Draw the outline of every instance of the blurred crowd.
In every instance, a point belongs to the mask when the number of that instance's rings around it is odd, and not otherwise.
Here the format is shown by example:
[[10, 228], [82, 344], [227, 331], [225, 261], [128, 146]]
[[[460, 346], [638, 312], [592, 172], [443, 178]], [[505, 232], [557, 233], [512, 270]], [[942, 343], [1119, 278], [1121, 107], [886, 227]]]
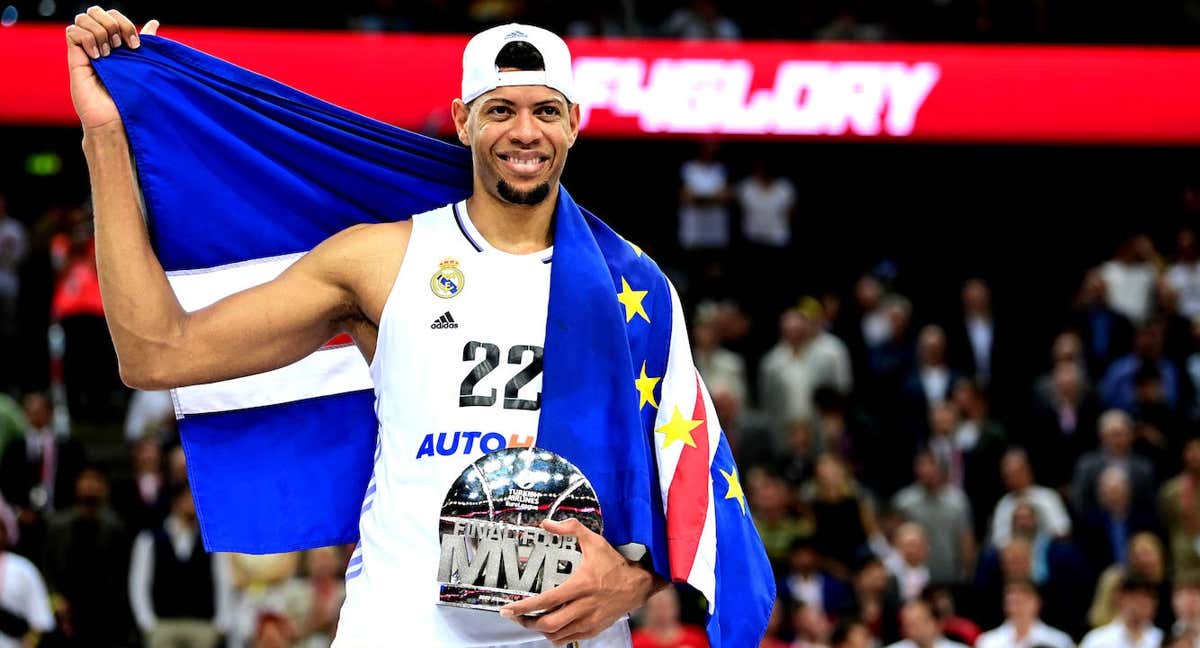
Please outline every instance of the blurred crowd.
[[[539, 25], [569, 36], [705, 39], [903, 40], [944, 41], [1192, 43], [1200, 32], [1200, 0], [1157, 0], [1153, 2], [1058, 0], [909, 0], [901, 3], [884, 0], [798, 0], [791, 2], [731, 2], [727, 0], [673, 0], [665, 3], [642, 0], [594, 0], [583, 4], [538, 0], [361, 0], [324, 6], [317, 10], [280, 11], [276, 6], [213, 0], [203, 5], [167, 4], [145, 0], [120, 0], [111, 4], [136, 20], [159, 18], [165, 25], [188, 24], [421, 32], [470, 33], [498, 23], [516, 21]], [[29, 0], [15, 3], [20, 19], [65, 21], [89, 5], [55, 0]]]

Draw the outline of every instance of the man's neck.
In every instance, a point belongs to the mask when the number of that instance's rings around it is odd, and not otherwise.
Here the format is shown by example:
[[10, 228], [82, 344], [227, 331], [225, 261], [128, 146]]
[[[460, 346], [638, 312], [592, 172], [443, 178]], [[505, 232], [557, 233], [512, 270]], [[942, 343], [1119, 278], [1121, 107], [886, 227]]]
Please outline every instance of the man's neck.
[[1011, 620], [1010, 622], [1015, 632], [1015, 638], [1019, 640], [1023, 640], [1029, 635], [1032, 630], [1035, 620], [1020, 620], [1022, 621]]
[[474, 193], [466, 201], [467, 215], [481, 235], [494, 247], [501, 251], [514, 254], [534, 253], [549, 247], [552, 241], [552, 222], [559, 189], [557, 182], [543, 201], [536, 205], [517, 205], [499, 200], [480, 186], [477, 181]]

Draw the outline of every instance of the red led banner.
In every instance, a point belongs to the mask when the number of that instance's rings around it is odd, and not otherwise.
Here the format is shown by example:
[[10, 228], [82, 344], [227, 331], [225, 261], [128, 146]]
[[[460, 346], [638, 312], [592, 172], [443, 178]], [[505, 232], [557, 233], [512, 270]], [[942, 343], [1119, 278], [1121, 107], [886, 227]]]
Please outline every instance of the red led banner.
[[[588, 136], [623, 137], [718, 134], [742, 137], [880, 139], [926, 141], [1163, 144], [1200, 145], [1200, 48], [1171, 48], [750, 42], [746, 43], [576, 39], [570, 42]], [[409, 129], [449, 133], [449, 103], [459, 92], [461, 52], [468, 36], [450, 36], [184, 28], [167, 26], [160, 33], [348, 108]], [[41, 24], [0, 28], [0, 123], [71, 125], [76, 123], [68, 99], [62, 27]]]

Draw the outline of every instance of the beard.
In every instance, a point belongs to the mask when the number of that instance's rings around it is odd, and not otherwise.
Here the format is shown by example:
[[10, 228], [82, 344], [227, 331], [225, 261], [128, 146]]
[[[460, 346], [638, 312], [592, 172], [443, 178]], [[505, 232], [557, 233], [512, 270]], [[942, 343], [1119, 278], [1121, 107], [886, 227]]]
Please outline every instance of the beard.
[[502, 199], [512, 204], [532, 206], [539, 204], [547, 198], [551, 188], [549, 182], [544, 182], [528, 190], [519, 190], [505, 180], [501, 179], [497, 181], [497, 192]]

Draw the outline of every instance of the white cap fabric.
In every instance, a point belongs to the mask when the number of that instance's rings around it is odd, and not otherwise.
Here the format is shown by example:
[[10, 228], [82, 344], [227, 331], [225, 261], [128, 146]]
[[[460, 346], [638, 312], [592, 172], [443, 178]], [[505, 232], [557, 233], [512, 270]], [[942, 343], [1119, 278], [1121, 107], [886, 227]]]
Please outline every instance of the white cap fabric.
[[[543, 85], [559, 91], [572, 103], [576, 103], [570, 52], [564, 41], [554, 33], [538, 27], [511, 23], [488, 29], [474, 36], [468, 43], [463, 53], [462, 101], [469, 102], [489, 91], [502, 86], [531, 85]], [[497, 55], [504, 46], [513, 41], [527, 42], [539, 51], [544, 61], [544, 71], [518, 71], [500, 72], [495, 63]]]

